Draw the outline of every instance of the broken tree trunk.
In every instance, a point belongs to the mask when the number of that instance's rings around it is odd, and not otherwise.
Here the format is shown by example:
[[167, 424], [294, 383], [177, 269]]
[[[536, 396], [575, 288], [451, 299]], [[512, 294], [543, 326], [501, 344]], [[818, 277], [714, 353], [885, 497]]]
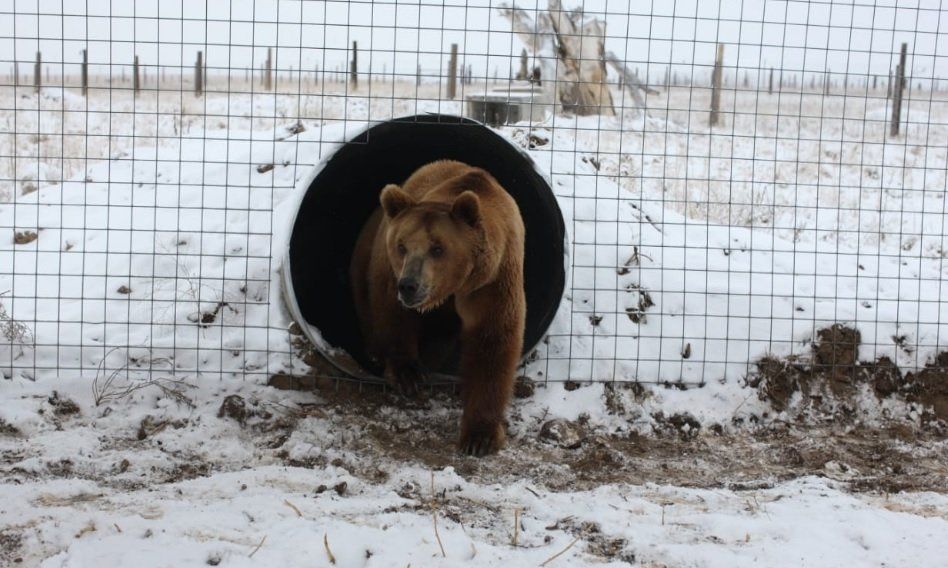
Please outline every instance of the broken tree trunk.
[[580, 11], [567, 12], [562, 9], [560, 0], [549, 0], [550, 21], [554, 33], [560, 64], [557, 69], [557, 89], [560, 102], [565, 110], [574, 112], [579, 115], [614, 114], [612, 97], [606, 81], [607, 75], [604, 58], [605, 24], [597, 19], [584, 19]]
[[605, 24], [593, 18], [585, 18], [581, 10], [563, 11], [560, 0], [549, 0], [548, 11], [536, 11], [535, 18], [524, 10], [504, 4], [500, 6], [500, 14], [510, 20], [514, 31], [540, 64], [542, 78], [554, 77], [555, 96], [564, 110], [582, 115], [603, 114], [614, 114], [612, 96], [606, 81], [607, 73], [604, 54]]

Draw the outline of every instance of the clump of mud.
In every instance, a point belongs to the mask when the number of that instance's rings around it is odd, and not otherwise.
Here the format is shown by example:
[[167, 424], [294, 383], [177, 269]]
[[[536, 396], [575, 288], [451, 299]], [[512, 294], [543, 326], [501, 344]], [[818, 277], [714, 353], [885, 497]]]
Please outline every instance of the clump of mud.
[[801, 412], [812, 410], [819, 411], [822, 416], [835, 420], [852, 416], [859, 405], [858, 397], [861, 391], [868, 390], [877, 400], [896, 399], [923, 408], [923, 423], [948, 422], [948, 352], [941, 353], [921, 371], [904, 376], [890, 358], [883, 356], [872, 362], [862, 362], [857, 358], [862, 335], [857, 330], [838, 324], [818, 331], [809, 362], [798, 358], [781, 358], [766, 356], [756, 362], [757, 370], [748, 380], [748, 385], [757, 389], [760, 399], [766, 401], [779, 413], [793, 408]]
[[687, 441], [695, 439], [700, 433], [701, 429], [701, 424], [694, 416], [689, 413], [676, 413], [667, 417], [660, 411], [652, 415], [653, 421], [653, 429], [656, 433], [663, 434], [668, 434], [676, 436], [683, 441]]
[[869, 383], [876, 397], [881, 400], [898, 393], [904, 384], [904, 380], [901, 372], [892, 360], [889, 357], [883, 356], [874, 362], [862, 363], [859, 370], [862, 374], [861, 380]]
[[21, 556], [22, 546], [22, 535], [11, 530], [6, 530], [0, 531], [0, 559], [5, 566], [8, 561], [9, 565], [20, 564], [23, 560]]
[[80, 408], [75, 402], [67, 398], [61, 397], [57, 391], [53, 391], [51, 396], [48, 398], [48, 402], [52, 408], [54, 415], [61, 417], [79, 414]]
[[948, 421], [948, 352], [942, 352], [936, 357], [935, 361], [930, 363], [923, 369], [917, 373], [911, 373], [907, 374], [904, 387], [906, 399], [911, 402], [919, 404], [926, 408], [930, 409], [936, 419], [943, 421]]
[[241, 424], [245, 423], [250, 413], [243, 398], [238, 395], [229, 395], [224, 400], [217, 414], [218, 418], [228, 417], [236, 421]]
[[20, 434], [19, 429], [4, 420], [0, 417], [0, 435], [16, 436]]
[[760, 398], [769, 402], [774, 409], [780, 412], [788, 408], [792, 397], [796, 392], [808, 392], [811, 374], [805, 367], [789, 360], [784, 360], [771, 356], [765, 356], [757, 362], [758, 372], [750, 381], [750, 386], [758, 388]]
[[860, 331], [837, 324], [830, 327], [819, 330], [817, 334], [818, 339], [813, 346], [813, 371], [815, 375], [825, 378], [825, 382], [834, 395], [840, 397], [850, 397], [855, 394], [856, 386], [856, 370], [858, 363], [858, 351], [861, 340]]

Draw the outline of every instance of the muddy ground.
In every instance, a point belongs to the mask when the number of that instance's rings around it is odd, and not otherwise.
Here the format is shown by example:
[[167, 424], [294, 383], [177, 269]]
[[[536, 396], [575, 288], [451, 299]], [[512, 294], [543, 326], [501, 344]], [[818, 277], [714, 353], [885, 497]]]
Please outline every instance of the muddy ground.
[[[5, 450], [0, 453], [0, 484], [43, 483], [75, 478], [91, 481], [104, 493], [152, 492], [167, 484], [272, 464], [313, 470], [315, 482], [309, 490], [313, 496], [329, 491], [345, 498], [352, 487], [330, 472], [344, 471], [363, 484], [389, 487], [408, 502], [402, 508], [416, 512], [431, 507], [430, 489], [405, 475], [419, 468], [436, 472], [448, 467], [467, 480], [484, 486], [527, 482], [526, 489], [539, 497], [557, 491], [580, 491], [608, 484], [655, 485], [746, 491], [751, 504], [758, 492], [802, 476], [825, 477], [851, 492], [883, 495], [905, 491], [948, 492], [948, 442], [942, 430], [903, 421], [879, 428], [842, 423], [807, 424], [776, 420], [724, 425], [701, 425], [685, 416], [653, 416], [647, 431], [607, 432], [584, 421], [546, 420], [511, 413], [508, 449], [484, 459], [461, 456], [454, 450], [460, 407], [457, 396], [445, 392], [426, 393], [419, 400], [407, 401], [387, 389], [330, 381], [317, 387], [313, 402], [299, 402], [302, 393], [294, 393], [295, 403], [277, 403], [279, 390], [265, 387], [263, 397], [234, 394], [212, 404], [199, 404], [189, 417], [174, 419], [145, 416], [135, 428], [100, 435], [95, 461], [73, 458], [48, 459], [20, 433], [4, 430]], [[441, 514], [463, 526], [490, 527], [505, 514], [496, 505], [447, 493], [434, 499]], [[52, 397], [48, 419], [61, 422], [63, 428], [96, 429], [94, 410], [75, 412], [67, 399]], [[614, 561], [627, 543], [600, 535], [595, 526], [567, 527], [567, 531], [589, 542], [586, 551]], [[45, 554], [44, 550], [28, 550], [19, 541], [29, 525], [0, 530], [0, 561]], [[210, 421], [224, 424], [220, 439], [236, 438], [253, 458], [236, 460], [212, 438], [207, 445], [178, 442], [203, 436]], [[948, 519], [944, 509], [912, 512]]]
[[[788, 479], [810, 475], [823, 476], [846, 483], [854, 491], [948, 491], [948, 443], [943, 430], [900, 422], [879, 428], [842, 423], [806, 424], [775, 420], [759, 423], [701, 425], [686, 416], [653, 416], [648, 431], [605, 432], [582, 421], [540, 420], [511, 413], [507, 450], [482, 460], [458, 455], [454, 445], [461, 410], [457, 396], [446, 392], [427, 393], [410, 402], [384, 388], [333, 381], [316, 387], [320, 403], [284, 405], [233, 395], [226, 397], [214, 414], [239, 425], [244, 445], [252, 446], [256, 463], [242, 466], [279, 463], [309, 468], [335, 465], [368, 482], [385, 482], [390, 473], [407, 464], [438, 470], [450, 466], [461, 475], [484, 485], [531, 478], [538, 490], [581, 490], [608, 483], [651, 483], [703, 488], [762, 489]], [[108, 485], [125, 484], [132, 490], [154, 483], [169, 483], [235, 468], [235, 464], [210, 452], [193, 453], [159, 448], [168, 464], [131, 479], [118, 475], [129, 469], [129, 463], [119, 456], [153, 444], [152, 438], [165, 431], [184, 436], [211, 416], [166, 420], [145, 417], [134, 431], [103, 442], [102, 450], [116, 455], [110, 469], [83, 467], [68, 460], [48, 461], [43, 472], [18, 467], [32, 454], [27, 440], [0, 455], [0, 481], [17, 483], [17, 478], [85, 478]], [[319, 449], [302, 456], [290, 450], [294, 439], [318, 439]], [[68, 408], [64, 417], [75, 424], [94, 419], [72, 414], [72, 407], [61, 398], [52, 398], [54, 408]]]
[[[464, 477], [477, 479], [479, 483], [504, 483], [525, 477], [533, 479], [538, 488], [549, 490], [580, 490], [607, 483], [653, 483], [692, 487], [724, 487], [738, 490], [767, 488], [780, 481], [808, 475], [823, 476], [848, 483], [853, 491], [882, 491], [919, 490], [948, 491], [948, 444], [941, 433], [900, 424], [885, 428], [806, 426], [782, 423], [734, 428], [715, 425], [707, 428], [691, 424], [679, 417], [657, 421], [652, 433], [605, 434], [583, 423], [558, 420], [532, 425], [512, 416], [508, 449], [488, 459], [459, 457], [454, 446], [460, 409], [455, 398], [445, 393], [409, 403], [380, 389], [351, 389], [344, 385], [323, 390], [327, 405], [312, 410], [331, 424], [330, 429], [358, 434], [339, 438], [354, 455], [352, 463], [336, 462], [354, 474], [370, 480], [385, 476], [383, 463], [415, 463], [435, 470], [451, 466]], [[293, 429], [292, 420], [274, 437], [288, 436]], [[284, 457], [291, 465], [320, 466], [319, 459], [306, 464]], [[452, 409], [448, 412], [431, 412], [431, 406]]]
[[[772, 412], [733, 418], [730, 424], [701, 424], [690, 415], [651, 415], [648, 426], [612, 434], [580, 421], [530, 421], [514, 411], [509, 420], [510, 449], [485, 461], [458, 457], [453, 446], [460, 411], [455, 393], [436, 392], [410, 402], [381, 387], [336, 381], [297, 381], [276, 377], [270, 383], [283, 388], [316, 388], [328, 403], [320, 412], [335, 425], [361, 432], [349, 441], [365, 463], [352, 469], [354, 474], [382, 461], [415, 462], [434, 469], [453, 466], [460, 474], [477, 478], [481, 483], [502, 483], [527, 476], [546, 489], [583, 489], [606, 483], [654, 483], [691, 487], [764, 488], [784, 480], [810, 475], [823, 476], [847, 483], [852, 490], [890, 492], [906, 490], [948, 492], [948, 351], [917, 373], [904, 374], [885, 356], [873, 362], [858, 361], [859, 332], [840, 324], [819, 330], [808, 359], [763, 358], [745, 382], [748, 391], [771, 406]], [[650, 389], [634, 383], [607, 385], [604, 404], [616, 416], [637, 415], [627, 407], [648, 397]], [[877, 403], [896, 402], [882, 417], [866, 422], [859, 397], [869, 392]], [[536, 388], [528, 379], [520, 378], [516, 391], [517, 398], [529, 398]], [[453, 409], [447, 413], [430, 412], [432, 406]], [[328, 370], [327, 365], [312, 360], [316, 369]], [[567, 389], [584, 387], [573, 382]]]
[[[537, 405], [515, 404], [508, 419], [508, 448], [486, 460], [460, 456], [455, 449], [461, 403], [453, 388], [430, 389], [409, 400], [382, 386], [329, 379], [272, 377], [270, 386], [249, 385], [237, 394], [173, 399], [173, 408], [156, 400], [155, 412], [143, 407], [143, 402], [122, 401], [114, 412], [140, 412], [142, 417], [108, 425], [110, 410], [83, 405], [55, 391], [39, 397], [42, 440], [35, 441], [11, 424], [0, 421], [0, 483], [13, 484], [42, 480], [82, 478], [114, 491], [134, 491], [244, 468], [279, 464], [310, 469], [341, 468], [364, 483], [389, 485], [425, 507], [418, 484], [402, 483], [400, 476], [414, 467], [436, 471], [449, 467], [467, 480], [484, 485], [528, 481], [531, 492], [578, 491], [608, 484], [645, 484], [755, 491], [803, 476], [826, 477], [853, 492], [887, 494], [903, 491], [948, 492], [948, 401], [948, 354], [943, 354], [920, 371], [903, 375], [887, 360], [857, 361], [858, 334], [838, 326], [821, 331], [807, 360], [762, 359], [745, 382], [748, 395], [765, 402], [766, 412], [736, 415], [727, 423], [702, 424], [689, 414], [641, 414], [654, 389], [635, 384], [605, 386], [601, 403], [611, 417], [608, 428], [581, 417], [574, 421], [523, 412]], [[71, 458], [68, 452], [50, 459], [48, 441], [60, 435], [95, 441], [93, 452]], [[490, 505], [458, 501], [441, 503], [445, 514], [460, 523], [476, 523]], [[0, 530], [0, 560], [20, 557], [19, 533]], [[532, 398], [538, 386], [522, 378], [516, 388], [520, 400]], [[346, 494], [346, 483], [328, 483], [312, 490]], [[237, 459], [222, 448], [232, 443], [253, 457]], [[867, 421], [866, 404], [885, 411]], [[570, 384], [567, 389], [597, 388], [593, 385]]]

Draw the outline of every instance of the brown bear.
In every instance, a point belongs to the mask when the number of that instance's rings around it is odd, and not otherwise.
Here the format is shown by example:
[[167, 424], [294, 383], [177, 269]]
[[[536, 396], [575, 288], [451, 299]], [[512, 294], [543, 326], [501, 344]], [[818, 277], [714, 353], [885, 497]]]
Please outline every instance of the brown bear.
[[453, 322], [458, 331], [460, 354], [458, 365], [464, 409], [460, 429], [459, 450], [477, 457], [495, 452], [505, 444], [504, 415], [510, 399], [523, 344], [526, 309], [523, 278], [525, 228], [516, 202], [490, 173], [457, 161], [443, 160], [428, 164], [415, 171], [402, 185], [388, 184], [380, 194], [381, 207], [370, 217], [359, 236], [349, 269], [354, 299], [368, 353], [384, 366], [384, 377], [404, 393], [413, 394], [424, 379], [422, 360], [427, 343], [442, 339]]

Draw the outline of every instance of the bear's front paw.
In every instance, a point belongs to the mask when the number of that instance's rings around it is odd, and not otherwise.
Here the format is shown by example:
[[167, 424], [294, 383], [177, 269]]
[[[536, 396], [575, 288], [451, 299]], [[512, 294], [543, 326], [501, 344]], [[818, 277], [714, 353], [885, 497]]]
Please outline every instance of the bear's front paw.
[[483, 423], [469, 426], [463, 426], [459, 443], [459, 452], [476, 457], [482, 457], [496, 452], [503, 448], [505, 441], [505, 431], [502, 423]]
[[399, 362], [389, 361], [385, 370], [385, 377], [388, 382], [399, 391], [400, 394], [407, 397], [414, 397], [418, 395], [419, 389], [426, 379], [426, 375], [418, 362]]

